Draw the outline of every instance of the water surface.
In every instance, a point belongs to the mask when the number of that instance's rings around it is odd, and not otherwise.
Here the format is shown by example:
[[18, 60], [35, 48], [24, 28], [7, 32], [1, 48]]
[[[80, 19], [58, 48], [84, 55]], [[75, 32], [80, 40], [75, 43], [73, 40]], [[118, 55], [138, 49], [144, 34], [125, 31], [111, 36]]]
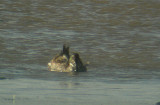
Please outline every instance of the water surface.
[[[80, 105], [84, 104], [91, 105], [153, 105], [160, 100], [159, 84], [160, 76], [160, 28], [160, 0], [131, 0], [67, 0], [68, 1], [60, 0], [1, 0], [0, 3], [0, 80], [0, 102], [6, 105], [14, 104], [17, 105], [25, 104], [40, 105], [48, 104], [67, 105]], [[90, 65], [88, 68], [88, 72], [74, 74], [66, 73], [48, 72], [47, 63], [61, 50], [64, 43], [69, 44], [71, 52], [79, 52], [83, 62], [89, 61]]]

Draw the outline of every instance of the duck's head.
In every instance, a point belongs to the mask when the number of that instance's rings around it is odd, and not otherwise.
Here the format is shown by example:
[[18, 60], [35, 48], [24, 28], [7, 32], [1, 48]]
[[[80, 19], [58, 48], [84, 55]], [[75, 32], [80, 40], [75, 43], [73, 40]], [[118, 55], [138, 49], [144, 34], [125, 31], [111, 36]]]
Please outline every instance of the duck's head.
[[70, 57], [69, 62], [69, 66], [71, 66], [73, 70], [71, 71], [82, 72], [86, 71], [86, 68], [83, 64], [80, 58], [78, 53], [73, 53]]

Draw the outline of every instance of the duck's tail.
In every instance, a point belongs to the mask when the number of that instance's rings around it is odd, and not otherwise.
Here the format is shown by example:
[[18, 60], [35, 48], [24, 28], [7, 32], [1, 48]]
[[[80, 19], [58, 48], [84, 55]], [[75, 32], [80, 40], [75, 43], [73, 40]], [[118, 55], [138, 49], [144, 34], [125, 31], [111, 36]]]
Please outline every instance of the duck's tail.
[[62, 52], [61, 50], [61, 55], [65, 55], [69, 60], [70, 55], [69, 57], [69, 46], [66, 46], [64, 43], [63, 48]]

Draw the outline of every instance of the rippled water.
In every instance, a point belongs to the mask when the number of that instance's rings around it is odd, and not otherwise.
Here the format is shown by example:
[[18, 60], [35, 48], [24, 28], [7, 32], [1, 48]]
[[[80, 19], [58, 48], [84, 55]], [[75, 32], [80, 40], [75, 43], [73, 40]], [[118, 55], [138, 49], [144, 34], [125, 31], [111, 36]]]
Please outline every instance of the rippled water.
[[[21, 105], [22, 103], [31, 104], [50, 104], [54, 103], [59, 104], [78, 105], [83, 104], [96, 105], [100, 104], [104, 105], [108, 104], [113, 105], [153, 105], [160, 100], [159, 84], [160, 76], [160, 17], [160, 0], [87, 0], [9, 0], [1, 0], [0, 3], [0, 77], [0, 94], [0, 101], [6, 105], [11, 104]], [[49, 72], [47, 68], [47, 64], [61, 49], [64, 43], [69, 44], [71, 52], [79, 52], [83, 62], [91, 62], [88, 68], [88, 72], [74, 74]]]

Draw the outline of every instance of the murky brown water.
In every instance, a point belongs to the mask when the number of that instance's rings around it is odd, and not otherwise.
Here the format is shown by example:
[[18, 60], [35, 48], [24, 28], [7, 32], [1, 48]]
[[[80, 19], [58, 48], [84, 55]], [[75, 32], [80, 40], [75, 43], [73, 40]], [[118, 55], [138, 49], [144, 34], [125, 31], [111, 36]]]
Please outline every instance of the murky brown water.
[[[11, 0], [0, 0], [0, 66], [1, 92], [2, 92], [0, 101], [2, 101], [6, 104], [14, 104], [11, 101], [13, 94], [21, 101], [15, 101], [15, 105], [23, 103], [26, 98], [32, 102], [30, 104], [40, 104], [35, 102], [41, 100], [48, 101], [49, 104], [55, 101], [59, 105], [65, 103], [69, 105], [72, 103], [81, 104], [85, 103], [95, 105], [99, 104], [122, 105], [152, 105], [159, 101], [160, 93], [158, 90], [160, 77], [160, 20], [160, 0], [87, 0]], [[57, 54], [61, 50], [63, 43], [69, 44], [72, 52], [79, 52], [84, 62], [90, 61], [90, 65], [87, 73], [74, 74], [58, 73], [47, 71], [47, 64], [51, 58]], [[29, 99], [30, 95], [26, 92], [33, 92], [32, 97], [36, 97], [41, 94], [41, 99], [37, 98]], [[117, 93], [106, 89], [109, 87], [114, 88]], [[68, 84], [72, 84], [71, 90], [68, 90]], [[55, 88], [52, 89], [44, 87], [48, 85]], [[25, 86], [25, 81], [27, 85], [22, 91], [21, 87]], [[57, 101], [60, 97], [64, 102]], [[83, 84], [82, 88], [76, 84]], [[49, 99], [53, 97], [57, 98], [54, 100]], [[44, 83], [44, 86], [39, 85], [38, 82], [42, 84]], [[58, 88], [64, 88], [61, 90], [55, 90]], [[81, 94], [82, 90], [87, 94]], [[81, 88], [77, 91], [73, 89]], [[10, 89], [11, 86], [14, 90]], [[36, 90], [37, 87], [41, 88]], [[51, 86], [50, 83], [54, 83]], [[44, 90], [44, 93], [40, 93]], [[68, 93], [70, 97], [67, 97]], [[21, 99], [17, 97], [22, 97]], [[126, 96], [128, 101], [126, 101]]]

